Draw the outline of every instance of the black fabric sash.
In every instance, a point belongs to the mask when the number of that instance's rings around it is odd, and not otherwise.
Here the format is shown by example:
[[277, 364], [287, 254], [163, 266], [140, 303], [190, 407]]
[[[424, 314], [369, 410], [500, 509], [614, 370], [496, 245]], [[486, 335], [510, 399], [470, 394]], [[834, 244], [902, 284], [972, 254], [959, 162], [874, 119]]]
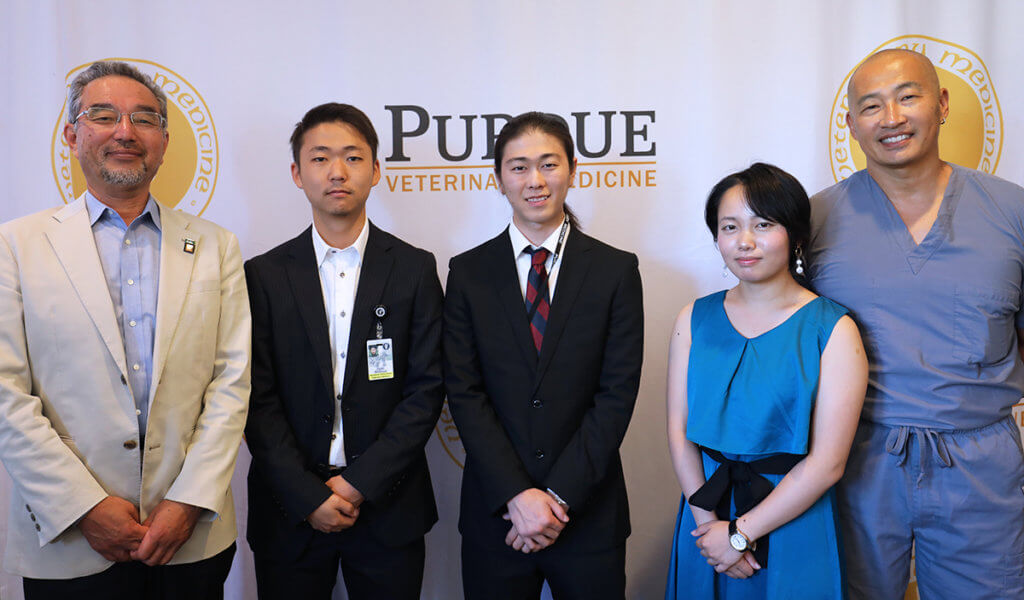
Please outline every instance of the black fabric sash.
[[[766, 498], [775, 486], [762, 474], [784, 475], [803, 459], [803, 455], [779, 454], [749, 462], [730, 460], [715, 450], [701, 446], [700, 449], [712, 459], [719, 463], [719, 466], [705, 484], [690, 496], [689, 503], [702, 509], [715, 512], [719, 519], [728, 520], [731, 504], [735, 504], [737, 518], [749, 511]], [[766, 535], [757, 540], [756, 550], [751, 551], [762, 568], [767, 567], [769, 539]]]

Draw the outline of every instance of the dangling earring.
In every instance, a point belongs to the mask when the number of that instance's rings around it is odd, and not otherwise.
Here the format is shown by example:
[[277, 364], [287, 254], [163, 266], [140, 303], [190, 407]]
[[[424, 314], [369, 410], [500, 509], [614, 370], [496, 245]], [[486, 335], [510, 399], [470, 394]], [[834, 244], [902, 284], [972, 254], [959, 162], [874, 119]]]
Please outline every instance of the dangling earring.
[[795, 256], [795, 273], [802, 276], [804, 272], [802, 256], [803, 256], [802, 248], [798, 246], [795, 250], [794, 254]]

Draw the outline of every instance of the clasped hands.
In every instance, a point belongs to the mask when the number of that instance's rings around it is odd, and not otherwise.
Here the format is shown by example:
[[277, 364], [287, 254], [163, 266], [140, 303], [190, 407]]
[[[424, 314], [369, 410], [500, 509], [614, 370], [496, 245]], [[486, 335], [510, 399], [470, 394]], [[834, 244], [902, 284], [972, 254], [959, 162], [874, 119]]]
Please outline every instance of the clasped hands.
[[202, 510], [198, 507], [165, 499], [161, 501], [144, 522], [139, 522], [140, 514], [135, 505], [120, 497], [108, 496], [91, 509], [79, 522], [79, 528], [91, 547], [106, 559], [117, 562], [140, 561], [150, 566], [163, 565], [170, 561], [178, 550], [190, 537]]
[[535, 488], [530, 488], [519, 493], [507, 503], [507, 511], [502, 517], [512, 523], [504, 541], [515, 550], [525, 553], [535, 552], [547, 547], [555, 542], [569, 520], [567, 510], [548, 492]]
[[336, 475], [325, 482], [327, 486], [331, 489], [332, 493], [323, 503], [308, 516], [307, 520], [314, 529], [326, 533], [339, 532], [354, 525], [359, 515], [359, 507], [364, 499], [363, 495], [340, 475]]
[[714, 568], [717, 573], [723, 573], [730, 577], [737, 579], [746, 579], [761, 568], [750, 551], [740, 552], [734, 549], [729, 541], [729, 521], [713, 520], [699, 525], [695, 530], [691, 531], [691, 535], [697, 538], [695, 544], [701, 550], [700, 554], [707, 559], [708, 564]]

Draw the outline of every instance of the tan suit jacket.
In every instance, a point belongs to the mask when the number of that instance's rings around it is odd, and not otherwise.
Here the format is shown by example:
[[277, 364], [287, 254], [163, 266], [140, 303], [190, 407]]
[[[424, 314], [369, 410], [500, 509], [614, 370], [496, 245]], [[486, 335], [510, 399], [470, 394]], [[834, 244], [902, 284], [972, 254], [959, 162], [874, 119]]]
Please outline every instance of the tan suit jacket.
[[[239, 246], [233, 234], [202, 219], [161, 207], [162, 236], [150, 408], [143, 453], [121, 335], [82, 197], [75, 202], [0, 225], [0, 456], [13, 481], [5, 558], [5, 570], [27, 577], [63, 579], [100, 572], [112, 564], [91, 548], [75, 524], [107, 494], [124, 498], [138, 506], [143, 521], [163, 498], [206, 508], [189, 541], [176, 554], [171, 564], [194, 562], [225, 550], [237, 536], [230, 484], [245, 421], [249, 391], [250, 314]], [[185, 238], [196, 242], [193, 253], [185, 252]]]

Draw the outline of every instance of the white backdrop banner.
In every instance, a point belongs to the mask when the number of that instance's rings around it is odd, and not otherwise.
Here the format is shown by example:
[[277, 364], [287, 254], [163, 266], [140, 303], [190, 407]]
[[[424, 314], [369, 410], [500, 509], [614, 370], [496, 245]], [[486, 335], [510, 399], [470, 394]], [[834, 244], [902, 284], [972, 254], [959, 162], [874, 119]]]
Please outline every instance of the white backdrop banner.
[[[646, 352], [640, 399], [622, 451], [633, 515], [633, 533], [628, 544], [628, 596], [635, 599], [662, 598], [679, 491], [667, 452], [663, 401], [668, 332], [679, 309], [697, 297], [732, 285], [701, 219], [706, 192], [724, 175], [760, 159], [788, 169], [813, 193], [864, 166], [864, 156], [845, 128], [845, 85], [855, 65], [880, 47], [907, 47], [926, 53], [936, 65], [953, 107], [940, 139], [944, 158], [1024, 184], [1024, 81], [1020, 76], [1024, 44], [1024, 6], [1010, 0], [969, 3], [952, 0], [833, 2], [632, 2], [590, 1], [485, 3], [457, 0], [434, 2], [176, 2], [5, 0], [0, 9], [0, 222], [66, 202], [85, 190], [81, 171], [60, 137], [66, 84], [95, 59], [127, 60], [154, 77], [170, 97], [170, 147], [153, 190], [162, 203], [217, 222], [238, 234], [245, 258], [264, 252], [309, 225], [309, 205], [289, 177], [291, 129], [309, 107], [332, 100], [355, 104], [369, 115], [378, 129], [383, 177], [371, 196], [368, 211], [375, 224], [435, 253], [443, 282], [450, 257], [493, 236], [507, 224], [511, 212], [496, 187], [491, 166], [494, 137], [508, 117], [527, 110], [543, 110], [564, 116], [576, 137], [580, 167], [569, 201], [588, 233], [639, 255], [645, 290]], [[457, 511], [464, 450], [446, 409], [427, 448], [441, 517], [429, 535], [423, 598], [446, 600], [461, 597]], [[246, 451], [234, 477], [242, 539], [227, 589], [228, 599], [256, 598], [251, 555], [244, 541]], [[0, 598], [21, 599], [19, 579], [0, 576]], [[10, 481], [0, 480], [0, 501], [6, 503]]]

